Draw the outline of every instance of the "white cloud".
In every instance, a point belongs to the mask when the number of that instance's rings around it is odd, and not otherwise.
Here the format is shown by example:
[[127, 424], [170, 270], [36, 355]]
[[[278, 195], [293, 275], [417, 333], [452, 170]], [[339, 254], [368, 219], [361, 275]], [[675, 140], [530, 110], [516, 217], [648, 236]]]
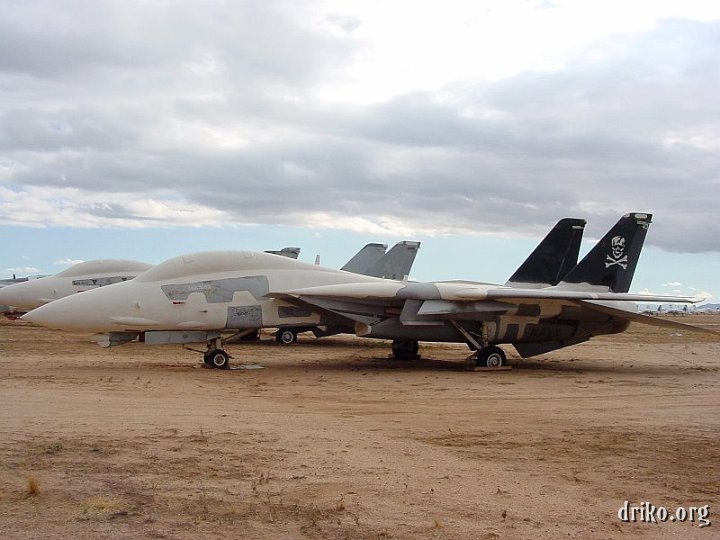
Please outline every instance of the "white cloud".
[[68, 259], [62, 259], [54, 261], [53, 260], [53, 265], [57, 266], [68, 267], [85, 262], [84, 260], [72, 259], [66, 258]]
[[346, 1], [298, 3], [280, 0], [267, 2], [178, 4], [136, 2], [76, 4], [71, 17], [60, 4], [49, 2], [13, 3], [0, 18], [0, 78], [0, 225], [32, 227], [220, 227], [237, 224], [277, 224], [409, 236], [420, 235], [537, 233], [566, 215], [588, 219], [587, 237], [597, 237], [625, 211], [654, 211], [656, 218], [647, 242], [683, 252], [718, 252], [720, 225], [715, 216], [720, 193], [718, 151], [720, 57], [716, 54], [720, 4], [694, 1], [629, 5], [625, 2], [503, 1], [431, 3]]
[[40, 273], [40, 269], [35, 267], [27, 266], [25, 267], [18, 267], [4, 268], [3, 273], [7, 275], [13, 275], [17, 277], [26, 277], [29, 275], [34, 275]]
[[[56, 187], [44, 188], [33, 186], [17, 191], [0, 186], [0, 224], [36, 227], [57, 226], [82, 228], [108, 226], [130, 228], [173, 226], [220, 226], [231, 222], [226, 213], [209, 207], [180, 200], [176, 194], [158, 193], [154, 195], [129, 193], [96, 192], [75, 188]], [[27, 200], [33, 200], [33, 212], [27, 212]]]

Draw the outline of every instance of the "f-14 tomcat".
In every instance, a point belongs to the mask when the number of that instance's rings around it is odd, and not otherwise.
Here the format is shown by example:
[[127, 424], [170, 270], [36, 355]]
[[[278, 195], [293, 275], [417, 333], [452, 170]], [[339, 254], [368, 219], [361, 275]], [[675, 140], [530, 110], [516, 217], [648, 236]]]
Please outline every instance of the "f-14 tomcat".
[[626, 214], [558, 284], [545, 287], [527, 287], [463, 281], [413, 282], [378, 278], [317, 266], [274, 255], [244, 251], [207, 252], [183, 255], [163, 262], [132, 280], [68, 297], [31, 311], [23, 319], [63, 330], [104, 333], [109, 346], [141, 338], [146, 344], [207, 342], [206, 365], [227, 369], [230, 356], [223, 349], [223, 332], [252, 330], [264, 327], [306, 327], [310, 325], [338, 325], [352, 328], [356, 335], [392, 340], [393, 354], [399, 358], [416, 357], [419, 341], [466, 343], [474, 352], [470, 359], [481, 366], [502, 366], [507, 359], [499, 344], [512, 344], [522, 357], [528, 357], [586, 341], [594, 336], [623, 332], [632, 321], [693, 329], [691, 326], [639, 314], [633, 302], [694, 302], [691, 298], [634, 294], [628, 292], [652, 215], [640, 213]]

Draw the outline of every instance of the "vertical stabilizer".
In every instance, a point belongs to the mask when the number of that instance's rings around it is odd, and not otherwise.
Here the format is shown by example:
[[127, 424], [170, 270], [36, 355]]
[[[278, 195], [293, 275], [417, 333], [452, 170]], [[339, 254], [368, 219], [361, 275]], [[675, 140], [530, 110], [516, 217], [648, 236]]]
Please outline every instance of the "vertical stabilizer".
[[370, 243], [361, 248], [340, 270], [361, 274], [364, 274], [378, 262], [385, 254], [387, 248], [387, 244], [374, 243]]
[[559, 221], [509, 279], [505, 285], [528, 288], [540, 288], [558, 284], [562, 279], [577, 263], [583, 233], [586, 221], [582, 219], [570, 218], [564, 218]]
[[579, 285], [586, 285], [593, 289], [615, 292], [628, 292], [632, 281], [652, 215], [644, 213], [629, 213], [622, 217], [609, 231], [562, 281], [559, 286], [567, 288], [575, 288]]
[[408, 241], [399, 242], [377, 261], [378, 262], [362, 274], [370, 276], [399, 280], [407, 280], [418, 251], [420, 246], [420, 242]]

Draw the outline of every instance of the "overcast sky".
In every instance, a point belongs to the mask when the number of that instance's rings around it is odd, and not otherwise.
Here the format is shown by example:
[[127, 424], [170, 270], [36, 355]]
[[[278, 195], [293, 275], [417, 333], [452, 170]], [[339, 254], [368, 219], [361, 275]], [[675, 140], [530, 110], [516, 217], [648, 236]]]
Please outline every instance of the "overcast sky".
[[[706, 270], [720, 258], [720, 3], [713, 1], [451, 1], [438, 2], [340, 1], [16, 1], [0, 0], [0, 235], [0, 269], [58, 270], [36, 255], [52, 239], [68, 260], [109, 256], [106, 252], [77, 253], [79, 239], [124, 233], [150, 243], [150, 230], [164, 238], [169, 257], [187, 250], [182, 238], [233, 235], [251, 237], [250, 247], [281, 247], [283, 236], [305, 242], [326, 234], [337, 243], [414, 238], [440, 243], [478, 236], [509, 246], [519, 237], [517, 260], [562, 216], [587, 218], [586, 237], [599, 236], [626, 211], [647, 211], [655, 215], [647, 242], [667, 271], [646, 282], [646, 288], [692, 280], [702, 289], [717, 287]], [[158, 252], [140, 253], [137, 257], [155, 263]], [[493, 277], [443, 274], [433, 278]], [[686, 265], [699, 268], [688, 277]]]

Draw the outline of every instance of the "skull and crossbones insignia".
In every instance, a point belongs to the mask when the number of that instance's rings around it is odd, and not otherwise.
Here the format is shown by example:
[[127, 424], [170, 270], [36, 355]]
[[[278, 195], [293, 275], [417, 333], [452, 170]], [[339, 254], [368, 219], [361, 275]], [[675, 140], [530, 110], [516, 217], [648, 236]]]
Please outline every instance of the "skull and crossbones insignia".
[[624, 254], [625, 250], [626, 242], [625, 238], [620, 236], [614, 236], [611, 241], [611, 253], [607, 255], [605, 264], [606, 268], [616, 265], [620, 266], [624, 269], [627, 269], [628, 257]]

